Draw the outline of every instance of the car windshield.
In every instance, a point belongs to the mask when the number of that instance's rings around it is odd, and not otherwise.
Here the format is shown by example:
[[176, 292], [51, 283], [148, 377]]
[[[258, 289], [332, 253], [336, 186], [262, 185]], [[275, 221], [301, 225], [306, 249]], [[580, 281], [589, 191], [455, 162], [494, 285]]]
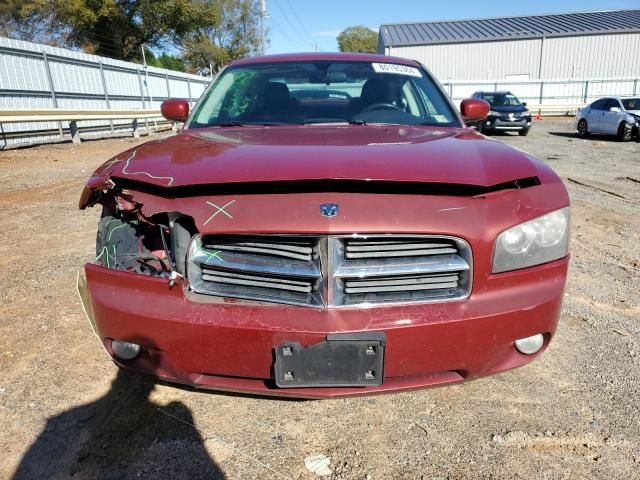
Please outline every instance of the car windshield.
[[519, 101], [517, 97], [512, 94], [484, 94], [484, 99], [492, 106], [521, 106], [521, 102]]
[[622, 104], [625, 110], [640, 110], [640, 98], [631, 98], [627, 99], [622, 99]]
[[225, 70], [208, 90], [196, 110], [189, 126], [193, 128], [216, 126], [311, 124], [344, 123], [369, 124], [375, 123], [440, 126], [460, 126], [458, 118], [441, 91], [422, 69], [406, 65], [358, 61], [295, 61], [232, 66]]

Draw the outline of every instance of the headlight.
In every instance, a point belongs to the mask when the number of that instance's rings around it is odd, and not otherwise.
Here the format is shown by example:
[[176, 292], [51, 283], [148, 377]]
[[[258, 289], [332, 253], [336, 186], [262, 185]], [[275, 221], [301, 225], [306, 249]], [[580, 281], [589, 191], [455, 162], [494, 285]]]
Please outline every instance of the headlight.
[[528, 116], [530, 115], [530, 111], [528, 110], [526, 110], [520, 113], [522, 114], [520, 115], [524, 116]]
[[489, 115], [498, 116], [502, 115], [501, 114], [501, 113], [496, 111], [490, 110], [489, 113]]
[[569, 237], [569, 206], [515, 226], [503, 232], [497, 237], [494, 252], [492, 273], [496, 273], [520, 269], [556, 260], [568, 255]]

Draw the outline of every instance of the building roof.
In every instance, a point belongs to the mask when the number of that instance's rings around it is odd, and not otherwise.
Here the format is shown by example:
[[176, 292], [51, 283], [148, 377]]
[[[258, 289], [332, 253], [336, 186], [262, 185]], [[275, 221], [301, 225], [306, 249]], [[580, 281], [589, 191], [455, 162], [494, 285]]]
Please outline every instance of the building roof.
[[380, 47], [396, 46], [475, 42], [565, 36], [640, 32], [640, 9], [629, 9], [627, 10], [615, 10], [522, 16], [443, 21], [422, 22], [381, 25], [379, 35]]

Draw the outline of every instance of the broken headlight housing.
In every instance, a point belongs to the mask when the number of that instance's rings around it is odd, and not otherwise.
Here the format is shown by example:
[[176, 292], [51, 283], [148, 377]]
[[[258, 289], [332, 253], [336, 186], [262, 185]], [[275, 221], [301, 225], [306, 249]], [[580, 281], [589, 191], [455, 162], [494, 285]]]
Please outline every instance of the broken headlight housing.
[[569, 242], [569, 207], [565, 207], [507, 229], [500, 234], [497, 238], [494, 250], [492, 272], [496, 273], [509, 271], [538, 265], [562, 258], [568, 254]]

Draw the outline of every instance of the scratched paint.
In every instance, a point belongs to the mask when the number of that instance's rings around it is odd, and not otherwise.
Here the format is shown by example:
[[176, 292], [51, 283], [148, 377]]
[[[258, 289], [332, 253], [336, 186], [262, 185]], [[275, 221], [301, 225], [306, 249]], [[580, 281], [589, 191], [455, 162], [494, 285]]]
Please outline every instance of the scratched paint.
[[197, 260], [198, 255], [202, 255], [206, 257], [205, 262], [206, 264], [214, 263], [213, 260], [217, 260], [224, 263], [224, 259], [220, 255], [222, 252], [218, 250], [214, 251], [210, 251], [206, 250], [201, 246], [198, 245], [196, 248], [192, 257], [192, 260]]
[[[128, 171], [130, 165], [130, 161], [135, 157], [137, 150], [134, 150], [130, 157], [124, 161], [124, 165], [122, 169], [122, 174], [131, 176], [136, 175], [143, 175], [156, 180], [168, 180], [167, 186], [171, 186], [174, 181], [174, 177], [168, 176], [155, 176], [150, 173], [145, 171], [141, 171], [135, 172]], [[107, 164], [105, 168], [112, 167], [115, 163], [121, 162], [124, 160], [115, 159]]]
[[225, 214], [228, 218], [233, 219], [234, 217], [228, 212], [225, 209], [236, 202], [236, 200], [231, 200], [226, 204], [221, 207], [214, 203], [209, 201], [205, 203], [217, 210], [212, 214], [209, 217], [202, 225], [206, 225], [219, 214]]

